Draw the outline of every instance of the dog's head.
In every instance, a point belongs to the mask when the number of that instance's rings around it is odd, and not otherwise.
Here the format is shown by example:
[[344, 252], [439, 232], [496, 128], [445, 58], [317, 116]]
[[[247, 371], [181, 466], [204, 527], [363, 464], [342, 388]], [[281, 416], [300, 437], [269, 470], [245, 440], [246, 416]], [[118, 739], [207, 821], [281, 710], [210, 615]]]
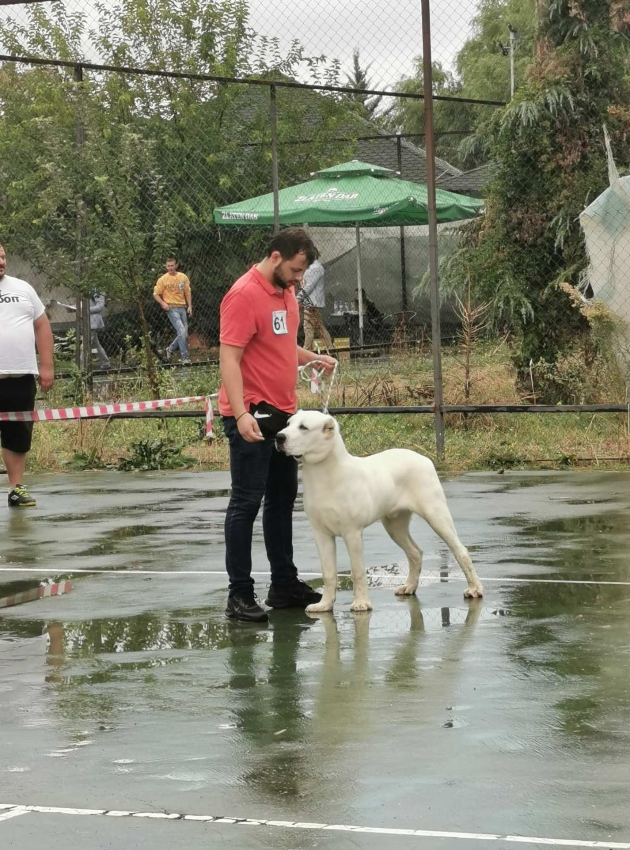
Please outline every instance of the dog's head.
[[298, 411], [289, 421], [288, 426], [276, 435], [276, 448], [286, 454], [294, 457], [303, 459], [304, 463], [318, 463], [325, 459], [332, 451], [338, 431], [338, 425], [332, 416], [316, 411]]

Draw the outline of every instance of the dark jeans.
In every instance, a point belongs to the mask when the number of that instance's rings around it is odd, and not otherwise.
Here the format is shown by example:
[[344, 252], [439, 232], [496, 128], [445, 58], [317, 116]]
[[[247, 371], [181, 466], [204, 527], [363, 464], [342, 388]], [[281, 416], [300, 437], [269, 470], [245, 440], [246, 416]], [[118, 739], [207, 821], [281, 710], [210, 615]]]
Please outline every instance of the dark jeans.
[[[20, 376], [10, 376], [0, 380], [0, 411], [4, 412], [17, 411], [32, 411], [34, 407], [37, 388], [35, 377], [31, 374]], [[18, 454], [24, 454], [30, 451], [32, 438], [33, 422], [0, 422], [0, 444], [3, 448]]]
[[298, 469], [296, 460], [276, 450], [273, 441], [250, 443], [241, 438], [234, 417], [223, 417], [224, 432], [229, 440], [232, 487], [225, 523], [226, 559], [230, 593], [253, 590], [252, 567], [252, 544], [253, 526], [264, 496], [263, 517], [264, 539], [274, 585], [289, 584], [297, 575], [297, 569], [293, 563], [292, 516], [298, 485]]

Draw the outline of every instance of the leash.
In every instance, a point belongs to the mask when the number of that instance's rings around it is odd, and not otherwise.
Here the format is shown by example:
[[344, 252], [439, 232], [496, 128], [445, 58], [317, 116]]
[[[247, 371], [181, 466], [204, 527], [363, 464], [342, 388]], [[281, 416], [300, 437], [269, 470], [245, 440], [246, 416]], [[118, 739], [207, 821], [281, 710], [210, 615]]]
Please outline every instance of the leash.
[[[339, 361], [335, 361], [335, 365], [329, 377], [328, 388], [324, 399], [324, 392], [323, 385], [326, 379], [325, 368], [316, 369], [314, 364], [321, 364], [324, 362], [318, 359], [314, 359], [303, 366], [299, 367], [299, 374], [301, 379], [310, 384], [311, 393], [319, 393], [322, 397], [322, 412], [328, 415], [329, 402], [339, 366]], [[308, 371], [310, 368], [310, 375]]]

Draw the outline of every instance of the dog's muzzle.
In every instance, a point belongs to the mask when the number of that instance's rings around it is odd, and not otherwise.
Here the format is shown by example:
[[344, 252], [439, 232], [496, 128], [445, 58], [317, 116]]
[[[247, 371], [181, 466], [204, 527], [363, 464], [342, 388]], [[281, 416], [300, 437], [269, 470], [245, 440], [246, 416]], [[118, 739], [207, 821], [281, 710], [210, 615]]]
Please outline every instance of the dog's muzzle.
[[287, 451], [287, 447], [286, 444], [287, 440], [286, 435], [281, 432], [276, 435], [275, 444], [276, 449], [281, 452], [289, 456], [293, 456], [297, 460], [301, 459], [302, 455], [291, 455], [291, 453]]

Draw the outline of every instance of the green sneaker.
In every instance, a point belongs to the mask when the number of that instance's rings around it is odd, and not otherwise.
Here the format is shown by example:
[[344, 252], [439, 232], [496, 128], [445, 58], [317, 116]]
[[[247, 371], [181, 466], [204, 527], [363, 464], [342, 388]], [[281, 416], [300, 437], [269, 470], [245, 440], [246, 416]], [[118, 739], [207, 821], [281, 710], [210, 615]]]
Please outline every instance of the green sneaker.
[[22, 485], [18, 485], [9, 492], [8, 499], [8, 503], [9, 507], [17, 507], [21, 508], [28, 507], [36, 507], [36, 500], [31, 496], [26, 488]]

